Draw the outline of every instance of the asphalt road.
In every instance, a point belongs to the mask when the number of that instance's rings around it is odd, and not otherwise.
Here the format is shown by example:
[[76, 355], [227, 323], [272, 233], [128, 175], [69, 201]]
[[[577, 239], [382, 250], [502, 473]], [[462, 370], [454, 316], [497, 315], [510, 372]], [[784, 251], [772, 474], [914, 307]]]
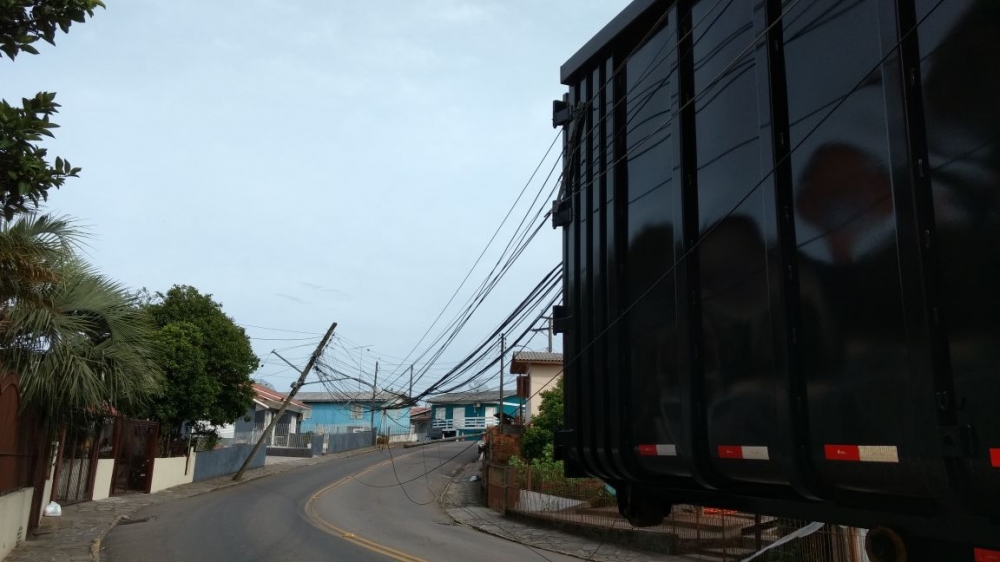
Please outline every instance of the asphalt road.
[[146, 508], [133, 515], [132, 521], [149, 520], [115, 527], [104, 540], [104, 559], [114, 562], [148, 561], [153, 562], [304, 561], [321, 560], [370, 561], [397, 560], [413, 562], [544, 560], [567, 562], [576, 559], [547, 552], [538, 553], [522, 545], [454, 524], [436, 501], [455, 471], [476, 457], [477, 451], [467, 443], [444, 443], [423, 447], [380, 452], [327, 462], [251, 481], [242, 485]]

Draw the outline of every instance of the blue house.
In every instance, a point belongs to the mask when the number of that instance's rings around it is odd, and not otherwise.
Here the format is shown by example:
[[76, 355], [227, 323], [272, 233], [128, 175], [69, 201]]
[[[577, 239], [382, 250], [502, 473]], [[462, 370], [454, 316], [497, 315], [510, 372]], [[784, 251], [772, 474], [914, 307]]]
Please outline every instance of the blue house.
[[[431, 430], [441, 430], [443, 437], [462, 436], [481, 432], [499, 423], [500, 390], [473, 392], [457, 392], [438, 395], [425, 400], [431, 407]], [[511, 418], [517, 418], [523, 405], [521, 399], [517, 397], [515, 388], [509, 394], [505, 392], [503, 412]]]
[[[307, 405], [311, 410], [310, 418], [301, 422], [301, 432], [325, 433], [348, 433], [356, 431], [365, 431], [371, 428], [372, 392], [301, 392], [296, 395], [296, 399]], [[409, 407], [396, 407], [405, 402], [406, 396], [382, 390], [375, 397], [374, 403], [375, 409], [374, 421], [379, 433], [394, 436], [408, 435], [411, 433]], [[401, 437], [393, 440], [407, 440]]]

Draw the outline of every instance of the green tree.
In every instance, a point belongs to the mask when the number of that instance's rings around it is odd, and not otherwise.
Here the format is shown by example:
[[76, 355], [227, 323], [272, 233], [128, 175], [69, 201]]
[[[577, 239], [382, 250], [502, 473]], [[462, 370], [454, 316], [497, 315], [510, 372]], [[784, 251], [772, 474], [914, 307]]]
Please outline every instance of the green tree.
[[563, 428], [564, 421], [563, 414], [563, 381], [561, 377], [555, 387], [540, 393], [542, 401], [539, 407], [539, 414], [532, 418], [531, 423], [522, 436], [522, 456], [529, 459], [539, 459], [544, 457], [547, 445], [551, 450], [555, 432]]
[[126, 413], [140, 410], [159, 389], [161, 374], [157, 363], [153, 328], [148, 316], [135, 306], [134, 297], [121, 285], [99, 274], [77, 257], [75, 247], [82, 234], [65, 219], [26, 214], [0, 226], [0, 363], [19, 375], [23, 406], [34, 409], [51, 421], [113, 408]]
[[160, 331], [160, 340], [164, 347], [161, 364], [166, 376], [164, 391], [151, 408], [151, 413], [176, 431], [182, 421], [206, 421], [214, 425], [231, 423], [245, 414], [254, 396], [251, 375], [259, 366], [259, 360], [253, 351], [245, 331], [223, 312], [221, 305], [205, 294], [190, 286], [175, 286], [165, 293], [157, 293], [156, 297], [146, 308]]
[[[15, 214], [37, 207], [41, 201], [46, 200], [50, 189], [61, 187], [67, 177], [75, 177], [81, 169], [72, 167], [68, 161], [58, 157], [50, 164], [47, 158], [47, 150], [38, 145], [44, 138], [53, 136], [51, 130], [59, 126], [50, 121], [50, 116], [57, 113], [59, 105], [54, 101], [56, 93], [40, 92], [30, 98], [23, 98], [19, 106], [0, 99], [0, 205], [5, 220], [12, 220]], [[54, 45], [57, 30], [67, 32], [73, 22], [83, 22], [98, 7], [104, 6], [100, 0], [0, 0], [0, 53], [13, 60], [21, 53], [38, 54], [35, 44], [40, 39]]]

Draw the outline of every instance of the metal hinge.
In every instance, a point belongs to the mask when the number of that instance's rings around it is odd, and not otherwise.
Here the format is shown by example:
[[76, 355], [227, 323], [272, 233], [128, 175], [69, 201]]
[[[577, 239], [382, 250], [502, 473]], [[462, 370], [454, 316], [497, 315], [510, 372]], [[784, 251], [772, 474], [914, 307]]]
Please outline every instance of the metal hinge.
[[949, 457], [969, 458], [973, 456], [976, 449], [976, 434], [973, 426], [969, 425], [958, 425], [954, 426], [938, 426], [939, 441], [941, 448], [942, 456]]
[[553, 128], [566, 126], [573, 120], [573, 111], [568, 102], [563, 100], [553, 100], [553, 111], [552, 118]]
[[552, 330], [554, 334], [562, 334], [568, 332], [571, 324], [572, 314], [568, 306], [561, 305], [557, 305], [552, 307]]
[[564, 198], [559, 200], [553, 201], [552, 210], [552, 220], [553, 228], [557, 228], [567, 226], [572, 223], [573, 217], [572, 200], [569, 198]]

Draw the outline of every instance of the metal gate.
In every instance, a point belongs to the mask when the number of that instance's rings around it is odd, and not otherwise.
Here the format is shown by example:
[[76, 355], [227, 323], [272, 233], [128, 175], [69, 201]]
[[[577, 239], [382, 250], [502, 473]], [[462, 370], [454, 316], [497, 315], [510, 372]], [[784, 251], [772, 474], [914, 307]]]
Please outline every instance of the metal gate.
[[100, 431], [101, 423], [89, 421], [71, 425], [63, 430], [60, 438], [51, 499], [65, 505], [86, 501], [92, 498], [98, 451], [95, 441]]
[[151, 486], [153, 464], [157, 450], [158, 422], [120, 419], [116, 424], [115, 439], [115, 464], [112, 483], [111, 495], [122, 495], [130, 493], [148, 493]]

